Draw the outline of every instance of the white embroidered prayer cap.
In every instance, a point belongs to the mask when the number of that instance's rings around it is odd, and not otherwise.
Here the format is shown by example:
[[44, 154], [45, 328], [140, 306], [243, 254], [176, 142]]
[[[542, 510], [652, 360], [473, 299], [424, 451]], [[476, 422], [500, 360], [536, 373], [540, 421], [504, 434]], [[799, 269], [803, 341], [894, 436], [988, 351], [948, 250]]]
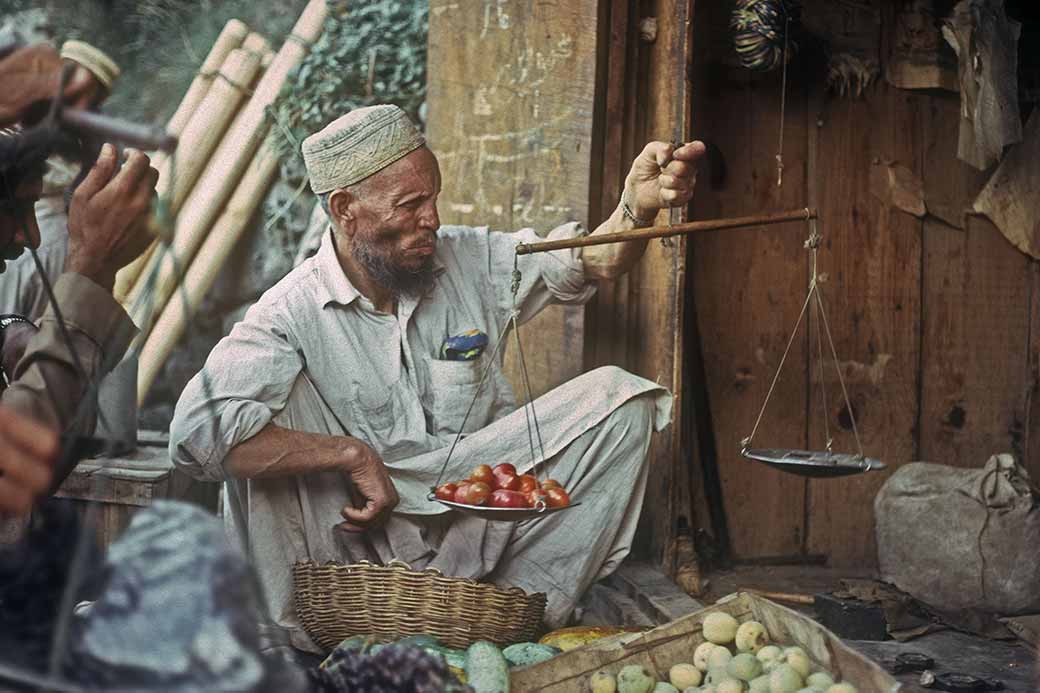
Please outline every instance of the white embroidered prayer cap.
[[357, 183], [386, 167], [425, 144], [425, 138], [402, 109], [393, 105], [377, 105], [356, 109], [337, 119], [318, 132], [306, 137], [301, 148], [312, 191], [317, 195]]
[[116, 62], [105, 53], [88, 43], [76, 40], [68, 40], [62, 46], [60, 54], [62, 58], [74, 61], [89, 70], [106, 89], [111, 90], [112, 86], [122, 72]]

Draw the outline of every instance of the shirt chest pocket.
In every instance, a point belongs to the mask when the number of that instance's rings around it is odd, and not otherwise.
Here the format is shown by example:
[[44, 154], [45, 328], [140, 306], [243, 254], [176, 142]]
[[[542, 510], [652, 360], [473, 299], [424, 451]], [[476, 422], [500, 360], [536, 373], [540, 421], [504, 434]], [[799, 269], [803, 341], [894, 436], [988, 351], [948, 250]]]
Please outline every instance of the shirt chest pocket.
[[395, 432], [395, 427], [403, 426], [400, 387], [400, 382], [387, 388], [366, 388], [358, 383], [353, 383], [344, 407], [348, 415], [348, 421], [344, 422], [350, 435], [359, 438], [378, 451], [383, 452], [393, 446], [399, 436]]
[[494, 373], [489, 373], [481, 386], [480, 381], [488, 359], [486, 354], [472, 361], [453, 361], [434, 359], [428, 360], [429, 384], [427, 394], [428, 410], [431, 415], [431, 429], [435, 436], [453, 436], [459, 433], [468, 434], [480, 429], [490, 422], [496, 389]]

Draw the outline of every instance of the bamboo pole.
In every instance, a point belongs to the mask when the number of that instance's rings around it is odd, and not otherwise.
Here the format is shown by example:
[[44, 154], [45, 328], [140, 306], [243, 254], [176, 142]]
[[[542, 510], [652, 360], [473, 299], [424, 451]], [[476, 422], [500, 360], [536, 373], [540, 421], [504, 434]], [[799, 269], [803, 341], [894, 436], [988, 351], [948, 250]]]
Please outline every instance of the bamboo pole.
[[517, 255], [523, 255], [560, 249], [565, 249], [681, 235], [704, 231], [730, 229], [773, 224], [795, 221], [805, 221], [817, 218], [817, 210], [806, 208], [805, 209], [751, 216], [698, 221], [663, 227], [654, 227], [614, 233], [526, 244], [518, 244], [515, 251]]
[[[249, 33], [248, 27], [238, 19], [230, 19], [225, 25], [201, 65], [199, 70], [167, 125], [166, 131], [172, 135], [179, 137], [190, 119], [205, 96], [212, 82], [228, 54], [233, 50], [241, 46]], [[113, 293], [117, 301], [123, 303], [157, 246], [157, 240], [153, 242], [139, 257], [117, 272]], [[166, 158], [165, 152], [156, 156], [156, 165]]]
[[179, 280], [178, 271], [188, 265], [216, 218], [224, 207], [237, 181], [252, 158], [265, 134], [266, 109], [273, 102], [292, 69], [303, 59], [308, 46], [320, 35], [326, 14], [325, 0], [310, 0], [290, 34], [257, 85], [252, 96], [232, 125], [212, 156], [211, 160], [181, 208], [169, 252], [155, 254], [159, 265], [151, 291], [136, 292], [129, 300], [131, 317], [140, 330], [135, 346], [144, 342], [156, 315], [165, 305]]
[[197, 253], [186, 274], [178, 291], [170, 298], [139, 353], [138, 388], [138, 406], [142, 406], [151, 387], [173, 349], [182, 337], [190, 320], [215, 281], [231, 253], [241, 238], [277, 173], [278, 159], [273, 147], [268, 139], [261, 146], [223, 211]]
[[266, 40], [255, 32], [248, 37], [241, 48], [232, 50], [221, 67], [216, 79], [183, 131], [175, 160], [169, 157], [160, 163], [157, 193], [171, 200], [171, 213], [176, 214], [230, 125], [235, 115], [249, 94], [251, 86], [260, 70], [262, 53], [268, 49]]
[[[152, 293], [161, 271], [164, 258], [172, 252], [171, 248], [172, 236], [168, 237], [156, 238], [146, 265], [134, 285], [121, 303], [128, 312], [133, 315], [132, 308], [136, 303], [146, 300]], [[148, 302], [149, 310], [144, 312], [141, 323], [136, 323], [139, 327], [146, 326], [149, 322], [153, 322], [159, 315], [163, 306]], [[227, 131], [233, 130], [245, 116], [244, 109], [239, 109]], [[140, 346], [146, 335], [138, 334], [138, 340], [133, 343], [132, 347]], [[215, 158], [211, 157], [210, 161], [206, 163], [206, 167], [216, 165]], [[272, 53], [268, 50], [265, 63], [269, 63]], [[187, 269], [186, 265], [179, 265], [182, 273]], [[210, 229], [205, 229], [204, 236]], [[170, 257], [166, 257], [166, 261], [170, 261]]]
[[238, 19], [230, 19], [225, 25], [210, 50], [177, 109], [167, 124], [167, 131], [178, 136], [183, 130], [198, 106], [202, 101], [229, 53], [241, 45], [249, 32], [248, 27]]
[[[266, 40], [257, 34], [250, 34], [241, 48], [232, 50], [221, 67], [219, 75], [183, 131], [177, 156], [173, 158], [164, 158], [157, 163], [159, 175], [157, 190], [159, 197], [168, 200], [170, 215], [176, 215], [238, 111], [261, 67], [262, 54], [258, 51], [268, 50]], [[118, 297], [125, 307], [131, 307], [148, 288], [162, 253], [156, 253], [157, 243], [170, 239], [156, 239], [150, 248], [141, 255], [146, 259], [137, 271], [137, 276], [125, 295]]]

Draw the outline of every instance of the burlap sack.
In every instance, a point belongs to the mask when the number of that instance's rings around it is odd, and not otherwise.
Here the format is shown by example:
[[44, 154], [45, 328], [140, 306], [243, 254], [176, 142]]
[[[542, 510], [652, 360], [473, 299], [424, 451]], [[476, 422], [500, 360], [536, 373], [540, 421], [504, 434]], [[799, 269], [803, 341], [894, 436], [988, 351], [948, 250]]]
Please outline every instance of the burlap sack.
[[1010, 454], [993, 455], [982, 469], [964, 469], [929, 463], [910, 463], [898, 469], [879, 491], [875, 500], [875, 527], [881, 577], [925, 603], [942, 610], [980, 609], [1005, 615], [1040, 611], [1040, 512], [1037, 495], [1025, 469], [1018, 465]]

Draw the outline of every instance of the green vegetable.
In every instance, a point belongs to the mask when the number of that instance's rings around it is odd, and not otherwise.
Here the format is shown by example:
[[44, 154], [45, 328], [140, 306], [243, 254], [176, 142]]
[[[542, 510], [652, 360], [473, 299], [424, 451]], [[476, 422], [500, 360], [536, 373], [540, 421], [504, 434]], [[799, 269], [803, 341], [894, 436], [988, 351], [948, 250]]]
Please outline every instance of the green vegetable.
[[425, 634], [420, 634], [404, 637], [394, 642], [393, 644], [405, 646], [412, 646], [422, 648], [430, 646], [439, 647], [440, 643], [434, 636]]
[[637, 665], [630, 665], [623, 668], [618, 675], [617, 679], [618, 685], [618, 693], [649, 693], [654, 689], [656, 682], [651, 673], [641, 666]]
[[616, 693], [617, 689], [617, 682], [613, 674], [604, 670], [600, 670], [593, 674], [590, 679], [590, 687], [591, 693]]
[[561, 653], [560, 649], [553, 646], [530, 642], [525, 642], [508, 646], [501, 651], [508, 663], [513, 666], [527, 666], [545, 661]]
[[470, 645], [466, 653], [464, 669], [467, 675], [468, 685], [472, 687], [476, 693], [509, 693], [509, 677], [508, 664], [502, 653], [494, 644], [487, 641], [478, 641]]
[[454, 649], [443, 646], [426, 646], [422, 648], [426, 652], [441, 656], [445, 661], [448, 666], [458, 669], [465, 669], [466, 651], [464, 650]]

